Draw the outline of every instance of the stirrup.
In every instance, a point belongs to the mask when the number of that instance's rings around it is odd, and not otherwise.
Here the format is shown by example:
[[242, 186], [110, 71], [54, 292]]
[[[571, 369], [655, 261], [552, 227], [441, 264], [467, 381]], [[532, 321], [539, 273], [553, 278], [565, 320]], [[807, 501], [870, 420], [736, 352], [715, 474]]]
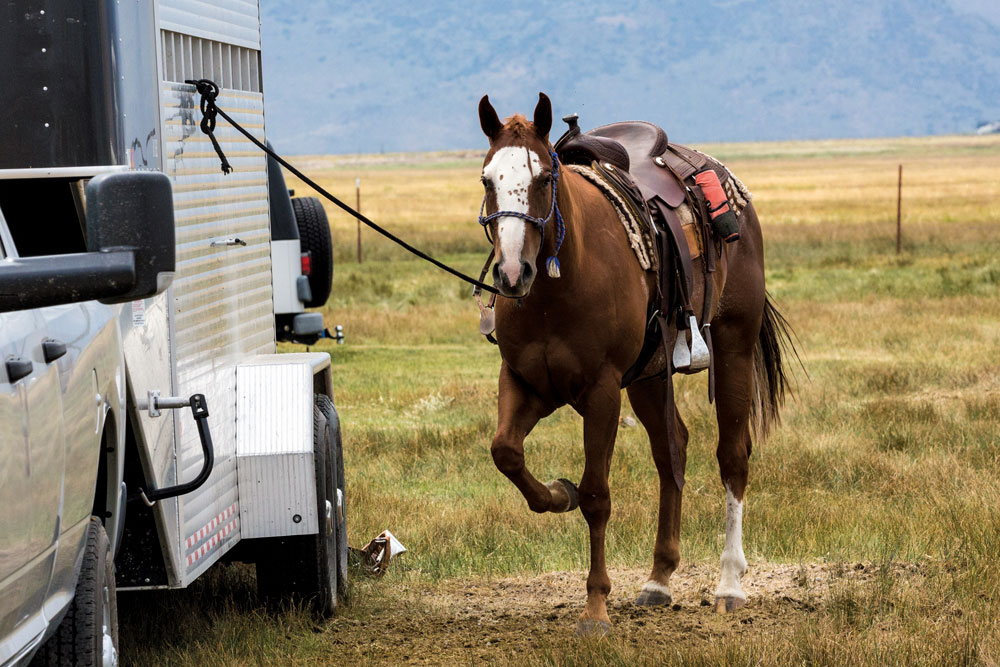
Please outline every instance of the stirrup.
[[699, 371], [709, 367], [710, 359], [710, 352], [708, 347], [698, 328], [695, 317], [692, 315], [689, 320], [691, 335], [691, 350], [690, 354], [691, 358], [690, 366], [691, 370]]
[[692, 362], [692, 357], [686, 340], [685, 331], [678, 329], [672, 357], [672, 366], [675, 370], [683, 372], [689, 370]]

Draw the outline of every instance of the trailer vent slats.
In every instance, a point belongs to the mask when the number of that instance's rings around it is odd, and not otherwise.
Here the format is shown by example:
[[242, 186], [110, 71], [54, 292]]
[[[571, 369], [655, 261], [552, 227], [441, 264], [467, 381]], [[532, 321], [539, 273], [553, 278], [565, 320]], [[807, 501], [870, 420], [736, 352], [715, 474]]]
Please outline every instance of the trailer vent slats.
[[161, 30], [163, 77], [165, 81], [181, 83], [187, 80], [210, 79], [224, 89], [261, 93], [260, 60], [260, 50], [215, 41], [192, 35]]

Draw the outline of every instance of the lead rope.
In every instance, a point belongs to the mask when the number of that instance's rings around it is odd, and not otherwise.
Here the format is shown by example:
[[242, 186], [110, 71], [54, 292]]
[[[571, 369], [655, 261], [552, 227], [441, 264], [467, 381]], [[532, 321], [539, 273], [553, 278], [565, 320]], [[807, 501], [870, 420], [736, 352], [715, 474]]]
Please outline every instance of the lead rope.
[[185, 83], [194, 85], [202, 96], [201, 109], [204, 114], [201, 125], [202, 131], [209, 136], [222, 164], [222, 171], [228, 174], [232, 169], [214, 135], [215, 115], [220, 116], [258, 147], [328, 200], [369, 227], [402, 247], [416, 256], [429, 262], [460, 279], [494, 295], [500, 294], [496, 288], [473, 278], [443, 263], [411, 245], [380, 226], [333, 195], [266, 146], [234, 120], [223, 110], [217, 106], [215, 100], [219, 92], [219, 87], [211, 80], [202, 79], [198, 80], [186, 80]]

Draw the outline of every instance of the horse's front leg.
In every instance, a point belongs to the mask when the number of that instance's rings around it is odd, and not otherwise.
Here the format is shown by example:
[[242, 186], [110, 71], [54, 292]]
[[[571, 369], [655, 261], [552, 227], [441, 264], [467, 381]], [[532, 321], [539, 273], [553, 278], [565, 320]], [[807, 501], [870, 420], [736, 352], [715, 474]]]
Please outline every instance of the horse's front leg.
[[587, 584], [587, 601], [576, 628], [580, 634], [605, 633], [610, 629], [610, 620], [607, 613], [606, 601], [612, 585], [606, 569], [605, 550], [605, 535], [611, 508], [608, 477], [617, 430], [621, 404], [620, 376], [609, 373], [590, 390], [578, 408], [584, 419], [585, 469], [579, 486], [580, 508], [589, 526], [591, 563]]
[[567, 480], [555, 480], [543, 485], [534, 477], [525, 465], [523, 444], [526, 436], [540, 419], [551, 413], [553, 409], [543, 401], [521, 380], [509, 370], [507, 363], [503, 362], [500, 369], [498, 407], [498, 427], [490, 450], [497, 468], [511, 480], [524, 496], [531, 510], [538, 512], [566, 512], [578, 507], [576, 488]]

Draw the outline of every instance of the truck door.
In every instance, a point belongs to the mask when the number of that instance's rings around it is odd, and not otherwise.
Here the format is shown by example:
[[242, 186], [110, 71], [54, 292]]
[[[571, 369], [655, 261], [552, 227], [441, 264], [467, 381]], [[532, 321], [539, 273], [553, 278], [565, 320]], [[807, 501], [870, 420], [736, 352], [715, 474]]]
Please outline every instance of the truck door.
[[[66, 473], [62, 476], [58, 549], [48, 596], [71, 595], [75, 585], [74, 566], [94, 505], [99, 466], [103, 455], [101, 449], [106, 410], [120, 400], [111, 387], [123, 382], [119, 356], [118, 328], [114, 308], [95, 301], [48, 307], [40, 310], [45, 323], [48, 371], [56, 375], [63, 412], [63, 436], [59, 450], [48, 451], [50, 456], [63, 459]], [[114, 448], [118, 444], [113, 440], [107, 445]], [[112, 534], [112, 526], [108, 526], [108, 534]], [[121, 380], [116, 383], [116, 373]]]
[[44, 322], [39, 314], [28, 310], [0, 315], [0, 472], [0, 496], [5, 510], [0, 513], [0, 637], [11, 635], [19, 625], [26, 634], [35, 634], [33, 626], [37, 624], [39, 633], [45, 629], [45, 620], [39, 612], [47, 591], [52, 570], [59, 522], [60, 489], [63, 474], [62, 415], [58, 378], [45, 364], [42, 349], [45, 332]]
[[[58, 375], [45, 361], [43, 347], [46, 336], [46, 323], [40, 313], [32, 310], [0, 314], [0, 500], [4, 509], [0, 514], [0, 637], [18, 636], [27, 640], [45, 630], [46, 620], [40, 611], [51, 577], [59, 528], [60, 494], [64, 470], [62, 409]], [[0, 212], [0, 261], [14, 254], [13, 243]]]

